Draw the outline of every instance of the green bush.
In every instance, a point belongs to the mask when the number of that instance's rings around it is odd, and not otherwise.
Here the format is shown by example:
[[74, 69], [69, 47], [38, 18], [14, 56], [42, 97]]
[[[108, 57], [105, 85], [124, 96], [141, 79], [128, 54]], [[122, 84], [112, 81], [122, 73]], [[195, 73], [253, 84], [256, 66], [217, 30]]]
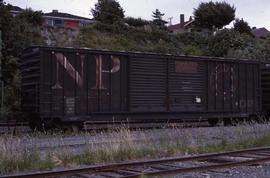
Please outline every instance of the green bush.
[[5, 110], [5, 114], [14, 109], [14, 108], [18, 109], [19, 105], [19, 97], [18, 93], [20, 80], [17, 62], [20, 55], [23, 50], [24, 49], [31, 45], [40, 45], [44, 44], [44, 40], [41, 36], [40, 26], [42, 25], [43, 20], [40, 12], [35, 12], [30, 9], [25, 10], [17, 16], [13, 17], [9, 11], [10, 5], [6, 5], [0, 0], [0, 27], [2, 34], [2, 43], [0, 44], [2, 48], [1, 52], [2, 54], [1, 61], [2, 73], [4, 84], [4, 105], [1, 111]]
[[124, 19], [124, 22], [131, 26], [138, 27], [142, 27], [146, 25], [150, 25], [152, 23], [149, 21], [145, 20], [141, 18], [138, 18], [128, 17]]

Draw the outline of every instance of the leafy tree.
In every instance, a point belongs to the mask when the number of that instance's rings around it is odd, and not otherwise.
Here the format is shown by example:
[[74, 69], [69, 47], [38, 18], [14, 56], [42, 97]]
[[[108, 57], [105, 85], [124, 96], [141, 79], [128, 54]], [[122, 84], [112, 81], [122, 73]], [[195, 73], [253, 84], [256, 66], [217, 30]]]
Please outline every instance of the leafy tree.
[[262, 42], [259, 44], [263, 44], [264, 48], [265, 60], [266, 58], [269, 62], [270, 58], [270, 35], [268, 35], [267, 34], [266, 39], [256, 39], [260, 41], [258, 42]]
[[143, 27], [143, 26], [151, 24], [151, 22], [143, 19], [142, 18], [138, 18], [128, 17], [126, 18], [125, 19], [125, 23], [126, 23], [131, 26], [138, 27]]
[[234, 20], [235, 16], [235, 10], [234, 6], [232, 6], [225, 2], [211, 2], [213, 1], [205, 3], [203, 2], [199, 4], [198, 8], [194, 10], [195, 21], [195, 25], [202, 28], [206, 28], [212, 30], [216, 29], [214, 28], [220, 29]]
[[15, 40], [13, 36], [13, 35], [12, 31], [15, 24], [13, 18], [4, 2], [1, 0], [0, 3], [0, 15], [1, 13], [0, 20], [0, 27], [2, 34], [2, 53], [3, 57], [8, 55], [9, 51], [8, 49], [10, 49], [8, 41], [9, 42], [11, 40]]
[[242, 38], [240, 33], [233, 30], [225, 29], [217, 32], [215, 36], [213, 36], [209, 37], [208, 49], [207, 51], [209, 56], [223, 57], [227, 56], [229, 50], [232, 49], [239, 49], [244, 46], [244, 42]]
[[245, 33], [241, 34], [233, 29], [225, 29], [217, 32], [215, 36], [210, 36], [210, 38], [208, 48], [208, 54], [206, 54], [210, 56], [227, 57], [240, 58], [261, 60], [266, 59], [267, 53], [267, 46], [268, 45], [264, 44], [263, 40], [254, 38], [251, 36]]
[[22, 13], [14, 17], [11, 14], [8, 8], [9, 4], [7, 5], [3, 4], [1, 5], [0, 6], [0, 27], [2, 32], [3, 48], [3, 56], [11, 56], [18, 57], [23, 49], [33, 44], [40, 44], [44, 41], [43, 40], [40, 33], [40, 26], [37, 26], [37, 24], [41, 25], [43, 22], [43, 20], [41, 16], [41, 12], [35, 12], [29, 9], [25, 10], [22, 11]]
[[185, 55], [193, 55], [198, 56], [202, 55], [203, 51], [202, 53], [202, 49], [199, 48], [199, 47], [191, 45], [185, 45], [182, 50], [182, 53]]
[[95, 8], [93, 9], [91, 9], [92, 14], [95, 20], [99, 21], [103, 23], [109, 24], [113, 24], [120, 21], [124, 19], [124, 11], [122, 7], [120, 5], [118, 1], [114, 0], [97, 0], [99, 1], [95, 4]]
[[43, 44], [43, 39], [41, 36], [39, 27], [36, 26], [37, 21], [38, 22], [36, 14], [34, 19], [31, 14], [35, 14], [34, 12], [27, 11], [25, 16], [25, 11], [15, 17], [12, 16], [9, 10], [10, 5], [6, 5], [3, 1], [0, 0], [0, 27], [2, 34], [2, 54], [1, 61], [2, 73], [5, 89], [5, 95], [4, 100], [5, 108], [9, 109], [18, 103], [18, 99], [16, 95], [17, 90], [19, 85], [19, 80], [18, 63], [17, 65], [18, 58], [23, 49], [31, 45], [38, 44]]
[[259, 39], [253, 38], [253, 37], [245, 33], [241, 34], [241, 37], [243, 45], [240, 46], [242, 47], [229, 49], [228, 54], [227, 53], [226, 57], [240, 58], [258, 60], [263, 60], [268, 58], [267, 55], [267, 49], [269, 49], [269, 46], [268, 48], [266, 42], [263, 41], [265, 40]]
[[237, 18], [234, 23], [234, 30], [237, 31], [242, 34], [243, 33], [250, 34], [251, 36], [251, 28], [248, 24], [247, 22], [242, 19], [241, 20]]
[[174, 39], [175, 38], [180, 41], [185, 45], [189, 45], [198, 46], [201, 48], [205, 48], [203, 47], [207, 46], [208, 42], [208, 38], [209, 38], [207, 34], [202, 33], [190, 32], [184, 32], [186, 33], [181, 33], [174, 35]]
[[35, 26], [39, 26], [43, 25], [44, 21], [43, 17], [42, 16], [42, 12], [40, 11], [34, 11], [30, 8], [24, 10], [19, 14], [18, 14], [17, 18], [24, 20], [26, 20], [27, 23], [32, 25]]
[[157, 26], [162, 29], [163, 29], [167, 28], [164, 26], [169, 22], [162, 20], [164, 19], [162, 19], [165, 14], [160, 12], [157, 8], [153, 13], [152, 18], [153, 16], [153, 24]]

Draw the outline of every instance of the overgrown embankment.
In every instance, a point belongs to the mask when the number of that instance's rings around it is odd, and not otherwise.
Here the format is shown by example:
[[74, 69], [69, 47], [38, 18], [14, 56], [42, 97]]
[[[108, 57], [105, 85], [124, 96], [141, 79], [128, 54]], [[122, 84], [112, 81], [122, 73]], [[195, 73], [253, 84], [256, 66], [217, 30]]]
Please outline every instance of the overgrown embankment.
[[[151, 26], [137, 27], [130, 26], [124, 25], [115, 25], [95, 24], [95, 25], [84, 28], [81, 29], [77, 44], [82, 47], [85, 47], [101, 49], [120, 50], [129, 51], [152, 52], [159, 53], [182, 54], [188, 54], [190, 53], [199, 55], [202, 54], [201, 49], [204, 46], [203, 43], [206, 43], [206, 38], [207, 34], [198, 35], [194, 33], [186, 34], [175, 35], [168, 32]], [[190, 43], [188, 39], [184, 39], [188, 36], [187, 38], [200, 38], [200, 42], [193, 41], [194, 48], [192, 49], [185, 43]]]
[[165, 30], [161, 30], [155, 27], [150, 25], [138, 27], [131, 26], [120, 24], [109, 25], [98, 23], [81, 29], [78, 38], [74, 44], [75, 46], [92, 48], [116, 50], [149, 52], [162, 53], [193, 55], [197, 55], [223, 57], [243, 58], [250, 59], [264, 60], [270, 58], [270, 37], [265, 39], [259, 39], [247, 34], [241, 34], [231, 29], [223, 29], [214, 34], [205, 32], [192, 32], [177, 34], [172, 34]]

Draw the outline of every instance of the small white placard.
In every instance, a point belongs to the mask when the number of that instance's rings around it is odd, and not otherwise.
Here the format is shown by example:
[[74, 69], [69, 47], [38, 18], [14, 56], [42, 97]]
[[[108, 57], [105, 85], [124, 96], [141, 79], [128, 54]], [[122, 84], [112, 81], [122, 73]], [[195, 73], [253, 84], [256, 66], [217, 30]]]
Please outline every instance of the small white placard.
[[201, 98], [197, 97], [195, 99], [196, 103], [201, 103]]

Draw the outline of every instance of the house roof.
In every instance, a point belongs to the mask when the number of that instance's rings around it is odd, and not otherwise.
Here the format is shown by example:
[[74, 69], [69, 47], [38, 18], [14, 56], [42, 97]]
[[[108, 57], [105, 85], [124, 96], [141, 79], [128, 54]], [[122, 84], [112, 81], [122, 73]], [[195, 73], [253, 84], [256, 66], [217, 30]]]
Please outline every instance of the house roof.
[[187, 21], [186, 22], [173, 25], [168, 26], [168, 29], [172, 31], [175, 30], [184, 28], [190, 24], [194, 22], [194, 19]]
[[8, 10], [13, 11], [22, 11], [23, 9], [17, 6], [14, 6], [10, 4], [7, 4], [7, 6]]
[[[58, 18], [74, 19], [76, 19], [88, 21], [92, 21], [92, 19], [87, 18], [79, 16], [73, 15], [71, 14], [58, 12], [57, 10], [53, 10], [52, 12], [48, 13], [43, 13], [43, 16], [47, 17]], [[19, 12], [23, 11], [23, 9], [17, 6], [14, 6], [10, 4], [7, 5], [7, 6], [9, 10], [13, 12], [14, 13], [21, 13]]]
[[70, 14], [66, 13], [63, 13], [54, 11], [49, 13], [44, 13], [43, 16], [55, 17], [68, 18], [76, 19], [85, 20], [93, 20], [88, 18], [83, 17]]
[[260, 28], [259, 28], [252, 30], [252, 34], [256, 37], [261, 38], [265, 38], [270, 32], [264, 27]]

